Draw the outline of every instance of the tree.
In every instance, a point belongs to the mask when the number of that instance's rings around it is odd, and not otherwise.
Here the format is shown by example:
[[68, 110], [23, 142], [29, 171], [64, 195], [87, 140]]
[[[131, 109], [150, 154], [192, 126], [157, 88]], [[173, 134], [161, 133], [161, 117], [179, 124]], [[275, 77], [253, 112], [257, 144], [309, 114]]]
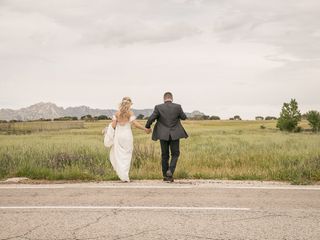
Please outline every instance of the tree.
[[88, 121], [92, 121], [95, 119], [91, 116], [93, 115], [84, 115], [86, 116], [83, 116], [79, 119], [83, 120]]
[[143, 114], [139, 114], [136, 119], [140, 120], [144, 119], [144, 115]]
[[260, 116], [256, 116], [255, 119], [255, 120], [259, 121], [260, 120], [264, 120], [264, 117]]
[[108, 120], [109, 119], [108, 116], [104, 115], [100, 115], [96, 118], [99, 120]]
[[277, 122], [277, 128], [278, 128], [282, 131], [287, 131], [291, 132], [295, 130], [297, 130], [298, 123], [301, 121], [301, 114], [298, 108], [298, 104], [296, 100], [295, 99], [291, 99], [290, 103], [284, 103], [281, 111], [280, 116]]
[[210, 116], [208, 115], [203, 115], [202, 118], [202, 120], [209, 120]]
[[52, 119], [55, 121], [74, 121], [78, 120], [78, 118], [74, 116], [66, 116], [62, 117]]
[[313, 110], [310, 111], [306, 113], [306, 117], [309, 123], [309, 124], [314, 132], [316, 132], [320, 131], [320, 112]]
[[220, 120], [220, 117], [218, 116], [210, 116], [210, 118], [208, 119], [213, 120]]
[[23, 122], [22, 120], [18, 120], [14, 119], [9, 121], [10, 123]]
[[208, 120], [209, 118], [209, 116], [208, 115], [198, 114], [196, 115], [195, 115], [191, 117], [190, 117], [187, 119], [194, 120]]
[[41, 118], [39, 119], [33, 121], [53, 121], [50, 119]]
[[238, 115], [236, 115], [232, 118], [235, 120], [242, 120], [240, 116]]

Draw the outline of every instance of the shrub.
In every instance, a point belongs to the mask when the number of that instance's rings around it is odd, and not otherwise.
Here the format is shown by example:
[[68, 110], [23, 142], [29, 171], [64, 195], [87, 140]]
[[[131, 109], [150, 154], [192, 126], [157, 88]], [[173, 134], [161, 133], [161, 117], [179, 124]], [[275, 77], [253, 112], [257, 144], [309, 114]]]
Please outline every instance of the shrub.
[[318, 132], [320, 129], [320, 113], [317, 111], [313, 110], [311, 111], [310, 111], [306, 113], [306, 117], [309, 123], [309, 124], [314, 132]]
[[273, 116], [269, 116], [265, 117], [265, 120], [277, 120], [277, 118]]
[[298, 133], [302, 131], [302, 127], [298, 126], [294, 129], [295, 134], [296, 133]]

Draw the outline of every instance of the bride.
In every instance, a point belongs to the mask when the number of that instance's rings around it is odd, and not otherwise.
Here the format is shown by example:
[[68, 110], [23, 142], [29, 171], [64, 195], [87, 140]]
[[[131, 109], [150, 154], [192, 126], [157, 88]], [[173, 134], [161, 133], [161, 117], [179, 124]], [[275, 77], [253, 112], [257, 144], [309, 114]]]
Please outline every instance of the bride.
[[144, 127], [139, 123], [131, 110], [132, 100], [128, 97], [124, 97], [121, 102], [118, 110], [112, 118], [112, 123], [103, 130], [102, 132], [107, 135], [111, 136], [112, 140], [112, 144], [110, 152], [110, 161], [113, 167], [120, 179], [124, 182], [130, 182], [129, 177], [129, 173], [132, 156], [133, 148], [133, 137], [132, 132], [131, 125], [133, 125], [139, 129], [143, 130], [148, 134], [152, 131]]

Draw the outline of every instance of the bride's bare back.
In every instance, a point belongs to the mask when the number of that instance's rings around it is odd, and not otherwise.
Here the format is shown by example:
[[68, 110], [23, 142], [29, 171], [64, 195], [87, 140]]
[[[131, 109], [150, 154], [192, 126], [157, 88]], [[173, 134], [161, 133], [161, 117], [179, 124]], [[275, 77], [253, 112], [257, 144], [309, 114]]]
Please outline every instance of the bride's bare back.
[[134, 115], [133, 112], [130, 112], [130, 115], [127, 117], [122, 117], [120, 114], [120, 112], [116, 112], [115, 114], [116, 120], [117, 123], [121, 125], [124, 125], [130, 122], [130, 118]]

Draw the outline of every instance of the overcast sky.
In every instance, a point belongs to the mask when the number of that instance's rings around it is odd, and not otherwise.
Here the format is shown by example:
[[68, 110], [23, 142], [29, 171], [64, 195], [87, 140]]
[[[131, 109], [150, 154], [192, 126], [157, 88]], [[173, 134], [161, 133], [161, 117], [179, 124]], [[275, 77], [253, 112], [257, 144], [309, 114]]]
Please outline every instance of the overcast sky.
[[270, 0], [266, 1], [246, 0], [66, 0], [0, 0], [0, 108], [9, 108], [18, 109], [41, 101], [53, 102], [62, 107], [85, 105], [96, 108], [115, 108], [123, 96], [132, 96], [135, 108], [152, 108], [156, 104], [162, 102], [163, 91], [172, 91], [176, 102], [181, 103], [185, 111], [199, 110], [211, 115], [218, 115], [226, 119], [236, 114], [248, 119], [258, 115], [278, 115], [283, 102], [296, 98], [302, 111], [313, 109], [320, 110], [320, 0]]

